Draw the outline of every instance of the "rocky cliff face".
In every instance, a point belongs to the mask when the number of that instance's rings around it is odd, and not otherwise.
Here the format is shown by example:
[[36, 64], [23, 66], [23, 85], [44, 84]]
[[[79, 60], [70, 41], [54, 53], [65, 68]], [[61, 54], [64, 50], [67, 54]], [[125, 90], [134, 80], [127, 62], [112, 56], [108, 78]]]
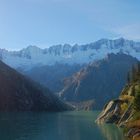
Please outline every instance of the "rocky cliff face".
[[101, 109], [105, 103], [113, 98], [117, 98], [118, 94], [126, 83], [126, 80], [127, 72], [131, 69], [132, 65], [136, 63], [137, 61], [136, 59], [128, 55], [122, 54], [123, 53], [115, 55], [116, 54], [110, 54], [104, 59], [90, 64], [73, 75], [72, 77], [65, 79], [64, 84], [65, 84], [64, 88], [60, 91], [60, 94], [61, 98], [67, 101], [71, 101], [78, 102], [82, 101], [91, 100], [91, 99], [95, 100], [95, 109]]
[[98, 123], [114, 123], [120, 126], [125, 128], [125, 135], [131, 138], [136, 139], [140, 138], [140, 63], [139, 63], [134, 67], [133, 68], [131, 74], [128, 74], [131, 76], [128, 76], [128, 83], [124, 88], [121, 93], [118, 99], [113, 100], [108, 103], [104, 106], [103, 110], [99, 116], [96, 121]]
[[60, 111], [70, 109], [70, 107], [69, 106], [65, 104], [60, 100], [52, 93], [46, 88], [43, 87], [32, 81], [26, 77], [20, 74], [16, 71], [0, 61], [0, 111]]

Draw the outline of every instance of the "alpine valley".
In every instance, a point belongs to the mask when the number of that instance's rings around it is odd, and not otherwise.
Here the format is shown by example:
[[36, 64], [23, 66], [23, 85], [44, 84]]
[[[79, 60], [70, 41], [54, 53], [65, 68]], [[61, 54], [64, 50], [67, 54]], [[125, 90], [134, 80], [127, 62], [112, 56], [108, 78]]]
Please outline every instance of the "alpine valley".
[[140, 0], [0, 0], [0, 140], [140, 140]]
[[113, 40], [107, 39], [102, 39], [92, 43], [84, 45], [79, 45], [77, 44], [72, 46], [68, 44], [51, 46], [51, 47], [43, 49], [35, 46], [29, 46], [19, 51], [9, 51], [4, 49], [0, 49], [0, 59], [5, 63], [11, 67], [15, 69], [24, 75], [27, 76], [41, 85], [48, 88], [55, 93], [59, 94], [61, 99], [71, 103], [76, 106], [77, 102], [79, 104], [92, 101], [92, 107], [86, 107], [92, 109], [101, 109], [106, 102], [113, 98], [117, 97], [126, 82], [127, 73], [131, 68], [140, 58], [140, 42], [135, 42], [131, 40], [127, 40], [123, 38]]
[[[139, 62], [140, 58], [140, 42], [135, 42], [131, 40], [127, 40], [123, 38], [112, 40], [102, 39], [92, 43], [84, 45], [74, 45], [72, 46], [68, 44], [62, 45], [57, 45], [44, 49], [34, 46], [29, 46], [19, 51], [9, 51], [5, 49], [0, 49], [0, 129], [0, 138], [4, 140], [52, 140], [89, 140], [95, 138], [95, 140], [126, 140], [124, 134], [120, 128], [112, 124], [108, 125], [104, 123], [113, 123], [123, 127], [126, 136], [132, 138], [139, 138], [140, 134], [139, 123], [140, 113], [140, 83], [140, 66]], [[103, 109], [100, 115], [98, 110]]]

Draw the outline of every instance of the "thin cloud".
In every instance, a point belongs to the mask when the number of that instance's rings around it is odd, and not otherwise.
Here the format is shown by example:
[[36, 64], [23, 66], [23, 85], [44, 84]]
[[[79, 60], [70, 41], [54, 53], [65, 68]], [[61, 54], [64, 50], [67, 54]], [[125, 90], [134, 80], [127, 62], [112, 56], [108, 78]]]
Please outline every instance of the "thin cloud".
[[115, 28], [111, 31], [119, 36], [121, 36], [129, 39], [136, 40], [140, 40], [140, 24], [134, 24], [132, 25], [128, 25], [123, 27]]

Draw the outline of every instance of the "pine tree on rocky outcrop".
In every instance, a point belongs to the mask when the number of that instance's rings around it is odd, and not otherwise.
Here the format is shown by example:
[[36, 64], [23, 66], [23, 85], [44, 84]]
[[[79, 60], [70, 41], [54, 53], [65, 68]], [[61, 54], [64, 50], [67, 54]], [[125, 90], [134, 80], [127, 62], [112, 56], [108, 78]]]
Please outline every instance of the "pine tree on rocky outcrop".
[[140, 89], [138, 92], [137, 90], [136, 97], [135, 95], [133, 106], [134, 104], [134, 108], [136, 111], [140, 111]]
[[136, 78], [136, 67], [137, 66], [133, 65], [132, 69], [132, 73], [131, 76], [132, 74], [131, 78], [131, 82], [135, 82]]
[[130, 73], [130, 72], [128, 72], [127, 77], [127, 82], [129, 85], [131, 80]]
[[131, 96], [135, 96], [135, 86], [133, 86], [131, 92]]
[[137, 73], [138, 78], [140, 79], [140, 62], [138, 62], [137, 67], [138, 72]]
[[[134, 82], [138, 82], [140, 77], [140, 62], [136, 62], [138, 63], [135, 65], [133, 65], [131, 73], [130, 81], [133, 83]], [[127, 80], [129, 80], [128, 77]]]

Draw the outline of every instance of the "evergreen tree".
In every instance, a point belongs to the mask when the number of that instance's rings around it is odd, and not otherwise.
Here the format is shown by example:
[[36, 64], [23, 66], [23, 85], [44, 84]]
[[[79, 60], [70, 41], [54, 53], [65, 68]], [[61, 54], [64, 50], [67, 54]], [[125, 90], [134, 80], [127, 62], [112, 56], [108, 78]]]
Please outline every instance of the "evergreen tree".
[[138, 65], [133, 65], [131, 73], [131, 82], [135, 82], [137, 79], [137, 67], [136, 66]]
[[138, 62], [138, 69], [140, 73], [140, 62]]
[[134, 108], [136, 111], [140, 111], [140, 90], [138, 90], [134, 99], [134, 104], [133, 102]]
[[127, 77], [127, 82], [129, 85], [131, 80], [130, 79], [130, 72], [128, 72]]
[[135, 86], [133, 86], [131, 92], [131, 96], [135, 96]]
[[140, 80], [140, 62], [138, 62], [138, 77]]

